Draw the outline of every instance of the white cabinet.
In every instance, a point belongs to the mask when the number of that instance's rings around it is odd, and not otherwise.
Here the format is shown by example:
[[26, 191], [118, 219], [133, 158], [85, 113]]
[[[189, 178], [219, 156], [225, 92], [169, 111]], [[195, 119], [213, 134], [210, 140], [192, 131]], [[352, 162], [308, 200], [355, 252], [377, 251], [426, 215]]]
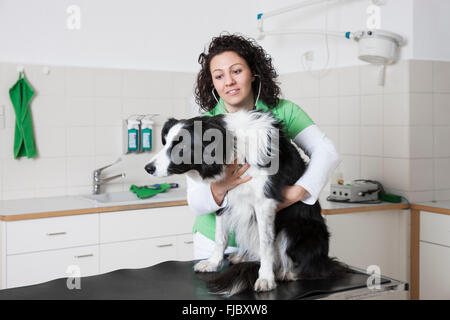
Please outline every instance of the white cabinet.
[[192, 233], [189, 233], [189, 234], [177, 236], [176, 241], [177, 256], [177, 260], [182, 261], [189, 261], [194, 259], [193, 248], [193, 238]]
[[445, 246], [450, 247], [450, 216], [448, 215], [422, 211], [420, 217], [421, 224], [420, 229], [420, 240]]
[[450, 275], [448, 271], [450, 270], [450, 216], [447, 215], [422, 211], [420, 215], [420, 269], [420, 299], [450, 299]]
[[[408, 268], [409, 264], [409, 211], [405, 210], [387, 210], [385, 211], [375, 211], [340, 214], [333, 214], [325, 216], [330, 233], [330, 255], [335, 257], [351, 266], [357, 267], [366, 271], [369, 266], [374, 266], [378, 267], [382, 275], [405, 282], [409, 282], [409, 272]], [[404, 291], [394, 294], [384, 295], [379, 298], [386, 299], [409, 299], [409, 292]]]
[[74, 275], [72, 270], [77, 270], [81, 276], [88, 276], [98, 274], [99, 272], [98, 263], [99, 253], [98, 245], [90, 246], [71, 248], [67, 249], [53, 250], [8, 256], [7, 261], [7, 279], [6, 284], [7, 288], [30, 285], [48, 281], [59, 278], [67, 277]]
[[176, 207], [170, 207], [114, 212], [104, 213], [100, 214], [100, 243], [104, 243], [148, 238], [190, 233], [194, 222], [194, 216], [190, 211], [187, 206], [178, 206]]
[[450, 299], [450, 276], [449, 272], [450, 268], [450, 248], [443, 246], [420, 241], [420, 299]]
[[71, 276], [69, 267], [78, 269], [83, 277], [125, 268], [144, 268], [168, 260], [193, 260], [192, 227], [195, 218], [186, 205], [168, 207], [112, 212], [98, 213], [17, 221], [0, 221], [1, 231], [0, 243], [1, 249], [1, 289], [35, 284], [59, 278]]
[[87, 245], [98, 244], [98, 214], [86, 214], [81, 215], [50, 218], [46, 218], [8, 222], [6, 226], [7, 255], [22, 253], [47, 250]]
[[408, 268], [409, 264], [409, 235], [408, 230], [409, 216], [409, 212], [405, 210], [388, 210], [386, 211], [377, 211], [327, 215], [326, 219], [329, 230], [331, 234], [330, 241], [330, 255], [336, 257], [342, 261], [352, 266], [365, 270], [372, 265], [379, 267], [382, 275], [403, 281], [408, 282], [409, 280]]
[[98, 214], [83, 215], [47, 218], [6, 222], [1, 239], [5, 239], [5, 244], [2, 248], [2, 269], [6, 271], [2, 273], [2, 288], [8, 288], [34, 284], [69, 276], [66, 272], [70, 266], [76, 266], [83, 276], [98, 274]]
[[194, 217], [186, 205], [177, 207], [170, 207], [109, 213], [101, 213], [100, 218], [100, 273], [125, 268], [144, 268], [167, 260], [193, 260], [193, 254], [192, 237], [191, 233]]
[[193, 260], [193, 247], [192, 234], [181, 235], [169, 237], [163, 237], [104, 244], [100, 244], [100, 273], [108, 272], [119, 269], [130, 268], [143, 268], [169, 260], [186, 261]]
[[114, 270], [128, 268], [144, 268], [168, 260], [176, 260], [176, 237], [162, 237], [160, 238], [129, 241], [107, 244], [101, 244], [100, 269], [101, 273], [109, 272]]

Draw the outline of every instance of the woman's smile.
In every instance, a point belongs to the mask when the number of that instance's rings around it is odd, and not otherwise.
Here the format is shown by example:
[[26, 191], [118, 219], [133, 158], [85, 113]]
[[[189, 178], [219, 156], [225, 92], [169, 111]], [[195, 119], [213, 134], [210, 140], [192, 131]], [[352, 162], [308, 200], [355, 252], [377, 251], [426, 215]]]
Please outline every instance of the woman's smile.
[[227, 92], [225, 92], [229, 95], [234, 95], [238, 94], [240, 90], [238, 89], [233, 89], [231, 90]]

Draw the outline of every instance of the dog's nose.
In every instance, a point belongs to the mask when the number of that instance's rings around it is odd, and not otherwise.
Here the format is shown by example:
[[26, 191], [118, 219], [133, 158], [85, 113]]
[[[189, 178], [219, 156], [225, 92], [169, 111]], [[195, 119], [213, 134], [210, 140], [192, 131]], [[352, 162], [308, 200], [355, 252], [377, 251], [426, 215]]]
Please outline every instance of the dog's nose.
[[145, 166], [145, 170], [150, 174], [153, 174], [155, 172], [156, 168], [154, 164], [153, 163], [152, 161], [151, 163], [150, 163]]

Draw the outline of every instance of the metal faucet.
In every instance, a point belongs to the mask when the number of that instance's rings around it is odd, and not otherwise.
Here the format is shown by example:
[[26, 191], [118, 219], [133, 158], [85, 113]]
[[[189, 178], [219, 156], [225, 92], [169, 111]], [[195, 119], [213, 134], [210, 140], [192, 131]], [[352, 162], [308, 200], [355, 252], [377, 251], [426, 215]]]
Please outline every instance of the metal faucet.
[[106, 178], [101, 178], [100, 176], [102, 171], [114, 165], [123, 160], [120, 158], [115, 161], [115, 162], [111, 164], [98, 169], [94, 170], [93, 175], [93, 194], [100, 194], [101, 192], [100, 186], [106, 183], [107, 182], [120, 177], [124, 178], [126, 175], [125, 173], [117, 174], [117, 175]]

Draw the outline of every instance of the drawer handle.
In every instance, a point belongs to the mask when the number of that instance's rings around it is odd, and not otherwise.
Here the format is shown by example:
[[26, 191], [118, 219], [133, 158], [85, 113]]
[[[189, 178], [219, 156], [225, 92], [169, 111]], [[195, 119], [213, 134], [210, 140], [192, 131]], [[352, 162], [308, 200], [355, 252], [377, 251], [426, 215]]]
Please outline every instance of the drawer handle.
[[184, 241], [185, 244], [192, 244], [193, 243], [192, 239], [191, 241]]
[[54, 233], [47, 233], [47, 236], [51, 236], [64, 235], [68, 233], [66, 232], [56, 232]]
[[83, 258], [92, 257], [95, 255], [91, 254], [86, 254], [84, 255], [80, 255], [74, 257], [76, 258]]
[[170, 247], [174, 245], [171, 243], [170, 244], [166, 244], [158, 245], [156, 246], [160, 248], [165, 247]]

